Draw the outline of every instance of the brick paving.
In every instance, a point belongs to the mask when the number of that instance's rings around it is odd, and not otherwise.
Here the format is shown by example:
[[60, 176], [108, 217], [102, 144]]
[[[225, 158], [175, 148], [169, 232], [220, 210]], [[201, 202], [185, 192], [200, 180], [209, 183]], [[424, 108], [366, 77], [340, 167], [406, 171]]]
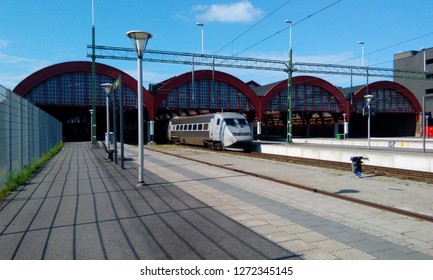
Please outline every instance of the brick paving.
[[[89, 143], [66, 143], [64, 149], [55, 157], [29, 182], [0, 205], [0, 259], [433, 259], [433, 243], [432, 224], [326, 197], [237, 173], [173, 157], [145, 149], [145, 186], [137, 187], [136, 147], [127, 146], [125, 170], [120, 170], [120, 165], [105, 160], [104, 149], [90, 149]], [[252, 170], [272, 170], [284, 176], [290, 176], [285, 169], [272, 163], [239, 157], [231, 157], [203, 152], [193, 152], [184, 150], [174, 152], [188, 153], [197, 158], [203, 158], [229, 165], [241, 165]], [[291, 169], [307, 182], [312, 175], [329, 176], [329, 171], [308, 169], [311, 174], [297, 166]], [[339, 180], [343, 180], [353, 188], [352, 177], [334, 174]], [[332, 185], [331, 177], [322, 178]], [[388, 188], [395, 188], [388, 181]]]

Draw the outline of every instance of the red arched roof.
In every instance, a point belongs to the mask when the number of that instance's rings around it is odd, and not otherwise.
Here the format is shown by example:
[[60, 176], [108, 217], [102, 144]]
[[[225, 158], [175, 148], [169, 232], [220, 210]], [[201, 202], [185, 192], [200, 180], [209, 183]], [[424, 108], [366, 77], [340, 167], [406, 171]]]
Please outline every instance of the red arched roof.
[[[295, 85], [307, 84], [321, 88], [333, 95], [341, 106], [344, 112], [349, 116], [349, 103], [339, 89], [325, 80], [317, 77], [309, 76], [297, 76], [292, 78], [292, 84]], [[288, 80], [286, 79], [276, 84], [267, 91], [262, 99], [262, 108], [266, 108], [266, 106], [269, 102], [283, 90], [287, 90], [288, 86]]]
[[[81, 72], [92, 73], [92, 63], [87, 61], [74, 61], [72, 62], [65, 62], [49, 66], [33, 73], [18, 84], [13, 91], [17, 94], [24, 97], [31, 92], [31, 90], [41, 83], [51, 78], [64, 74], [76, 72]], [[96, 63], [95, 66], [96, 74], [107, 76], [116, 79], [121, 75], [122, 75], [123, 84], [125, 85], [137, 94], [137, 80], [126, 73], [116, 68], [100, 63]], [[151, 96], [147, 90], [143, 88], [144, 102], [149, 105], [145, 108], [147, 108], [149, 116], [152, 120], [154, 114], [151, 100], [152, 100]]]
[[[245, 94], [255, 108], [257, 112], [260, 112], [260, 101], [258, 97], [252, 89], [245, 83], [239, 79], [229, 74], [222, 72], [218, 71], [206, 70], [198, 70], [194, 72], [194, 80], [212, 80], [212, 79], [223, 82], [232, 86], [236, 88], [240, 91]], [[192, 82], [192, 72], [188, 72], [181, 75], [172, 78], [164, 82], [162, 86], [157, 90], [161, 93], [155, 96], [155, 108], [158, 108], [160, 105], [166, 98], [169, 93], [183, 84]]]
[[[389, 89], [398, 92], [407, 98], [411, 104], [416, 114], [417, 121], [420, 115], [418, 114], [422, 112], [422, 108], [417, 98], [413, 94], [412, 92], [402, 85], [398, 83], [390, 81], [379, 81], [368, 84], [368, 91], [374, 91], [382, 89]], [[354, 95], [354, 105], [359, 101], [364, 99], [364, 97], [367, 93], [366, 92], [366, 86], [361, 87]]]

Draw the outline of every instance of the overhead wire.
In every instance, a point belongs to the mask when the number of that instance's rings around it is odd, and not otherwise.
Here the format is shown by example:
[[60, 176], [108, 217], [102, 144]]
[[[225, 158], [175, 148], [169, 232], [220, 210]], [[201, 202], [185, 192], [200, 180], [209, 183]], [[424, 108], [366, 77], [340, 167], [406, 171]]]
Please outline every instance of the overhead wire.
[[[418, 40], [418, 39], [432, 35], [433, 35], [433, 32], [429, 32], [429, 33], [424, 34], [407, 40], [388, 46], [372, 51], [365, 54], [363, 55], [369, 55], [383, 51], [400, 45], [413, 41]], [[362, 56], [360, 55], [358, 55], [358, 56], [338, 62], [337, 64], [339, 64], [356, 59]], [[391, 61], [380, 62], [382, 63], [371, 64], [370, 66], [372, 66], [386, 63]]]
[[[256, 46], [286, 30], [290, 28], [291, 27], [286, 27], [274, 33], [255, 43], [239, 52], [231, 56], [236, 56]], [[329, 5], [311, 14], [292, 24], [292, 27], [297, 25], [310, 18], [328, 9], [342, 1], [343, 0], [337, 0]]]
[[214, 53], [215, 54], [216, 54], [231, 44], [232, 44], [238, 39], [247, 33], [265, 20], [271, 16], [276, 12], [291, 2], [293, 0], [288, 0], [273, 11], [265, 17], [259, 21], [243, 32], [237, 36], [229, 42]]

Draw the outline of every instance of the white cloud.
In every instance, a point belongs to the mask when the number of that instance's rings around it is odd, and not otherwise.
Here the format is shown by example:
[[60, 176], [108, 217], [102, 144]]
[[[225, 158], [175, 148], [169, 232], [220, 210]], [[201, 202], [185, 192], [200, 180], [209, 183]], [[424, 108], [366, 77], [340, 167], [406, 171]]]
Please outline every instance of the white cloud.
[[250, 22], [262, 16], [263, 12], [261, 9], [255, 7], [248, 1], [241, 1], [236, 3], [228, 4], [198, 5], [193, 7], [193, 12], [198, 13], [196, 17], [197, 19], [209, 22], [213, 21], [220, 22], [226, 22], [230, 23], [239, 22]]
[[3, 48], [7, 47], [8, 46], [10, 42], [6, 40], [0, 39], [0, 49]]
[[29, 75], [42, 68], [50, 65], [50, 61], [31, 59], [22, 57], [6, 55], [7, 54], [0, 53], [0, 85], [1, 85], [7, 88], [12, 89], [25, 78]]

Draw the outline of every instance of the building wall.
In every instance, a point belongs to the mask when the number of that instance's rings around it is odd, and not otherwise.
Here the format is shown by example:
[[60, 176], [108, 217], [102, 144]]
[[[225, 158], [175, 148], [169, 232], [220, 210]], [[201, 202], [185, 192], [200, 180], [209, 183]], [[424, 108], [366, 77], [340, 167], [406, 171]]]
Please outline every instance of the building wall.
[[[394, 70], [410, 70], [414, 71], [421, 72], [425, 71], [433, 74], [433, 48], [429, 48], [421, 51], [408, 51], [400, 53], [394, 55]], [[433, 80], [423, 80], [409, 79], [395, 78], [394, 81], [401, 84], [410, 90], [417, 98], [420, 104], [422, 104], [425, 93], [427, 89], [433, 90]], [[428, 99], [426, 97], [426, 112], [433, 112], [433, 92]]]

